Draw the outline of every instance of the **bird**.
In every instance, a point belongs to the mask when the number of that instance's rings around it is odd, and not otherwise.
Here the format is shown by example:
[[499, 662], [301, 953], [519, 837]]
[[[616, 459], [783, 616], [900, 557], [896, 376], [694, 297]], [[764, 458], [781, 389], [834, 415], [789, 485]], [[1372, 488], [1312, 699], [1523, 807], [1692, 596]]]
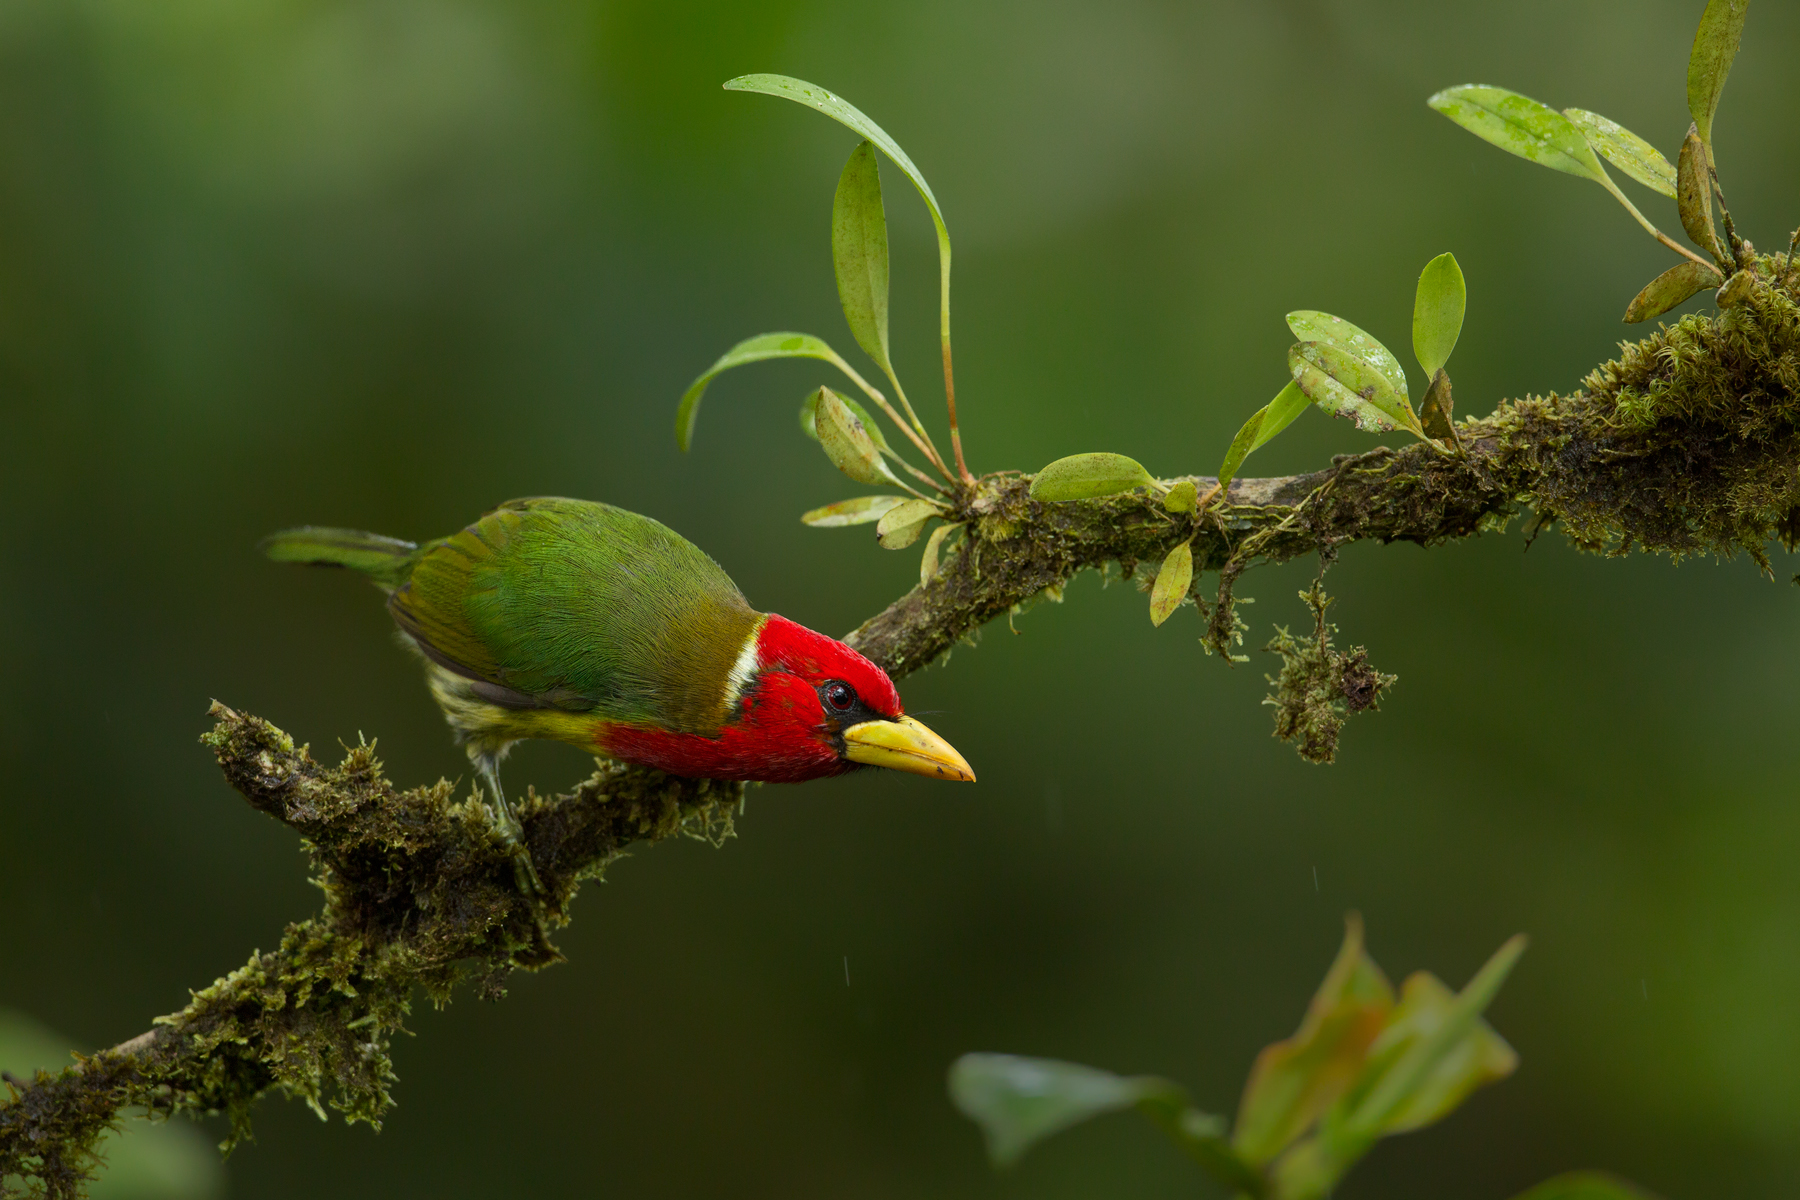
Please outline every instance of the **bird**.
[[756, 612], [720, 565], [678, 533], [649, 517], [601, 502], [539, 496], [505, 502], [457, 533], [421, 544], [355, 530], [308, 526], [272, 534], [261, 545], [270, 560], [360, 571], [384, 592], [401, 641], [423, 658], [430, 692], [494, 798], [505, 836], [517, 844], [520, 827], [500, 785], [499, 764], [514, 743], [529, 739], [560, 741], [608, 758], [691, 778], [794, 783], [876, 766], [951, 781], [975, 781], [973, 769], [949, 743], [907, 714], [888, 674], [849, 645], [776, 614]]

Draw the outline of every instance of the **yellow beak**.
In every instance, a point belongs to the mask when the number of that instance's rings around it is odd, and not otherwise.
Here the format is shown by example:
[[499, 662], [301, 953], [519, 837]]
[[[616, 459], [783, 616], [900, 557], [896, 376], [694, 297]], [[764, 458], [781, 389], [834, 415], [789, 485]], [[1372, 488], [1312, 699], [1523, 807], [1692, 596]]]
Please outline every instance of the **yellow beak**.
[[950, 745], [927, 727], [910, 717], [902, 716], [893, 720], [870, 720], [851, 726], [843, 731], [847, 758], [854, 762], [955, 781], [975, 782], [975, 775], [966, 760]]

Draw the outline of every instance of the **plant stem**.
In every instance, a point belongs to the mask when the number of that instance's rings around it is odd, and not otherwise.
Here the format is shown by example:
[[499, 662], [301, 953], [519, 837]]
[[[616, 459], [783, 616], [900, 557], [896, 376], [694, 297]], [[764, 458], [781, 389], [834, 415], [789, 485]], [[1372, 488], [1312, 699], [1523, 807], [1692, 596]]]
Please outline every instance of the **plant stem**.
[[1645, 230], [1661, 243], [1678, 253], [1704, 266], [1717, 266], [1677, 243], [1657, 229], [1632, 203], [1609, 177], [1602, 181], [1607, 190], [1620, 202]]
[[955, 460], [963, 484], [973, 484], [974, 480], [966, 465], [960, 435], [955, 396], [951, 344], [946, 320], [942, 338], [944, 370], [949, 426]]
[[[893, 408], [883, 393], [873, 387], [840, 356], [833, 354], [830, 361], [852, 379], [889, 418], [902, 433], [912, 440], [915, 445], [944, 475], [946, 479], [951, 479], [933, 445], [919, 436], [923, 429], [916, 433]], [[903, 392], [900, 399], [905, 403]]]
[[903, 388], [891, 366], [884, 364], [887, 375], [895, 390], [900, 403], [917, 434], [913, 439], [918, 444], [934, 466], [943, 474], [946, 480], [954, 481], [929, 435], [920, 421], [905, 394]]

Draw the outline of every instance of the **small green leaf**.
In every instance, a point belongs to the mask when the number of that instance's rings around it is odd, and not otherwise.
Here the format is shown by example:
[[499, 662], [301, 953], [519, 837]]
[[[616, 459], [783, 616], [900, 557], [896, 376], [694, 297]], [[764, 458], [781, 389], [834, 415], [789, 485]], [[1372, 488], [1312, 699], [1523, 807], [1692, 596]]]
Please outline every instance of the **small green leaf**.
[[957, 1108], [982, 1128], [992, 1162], [998, 1167], [1015, 1163], [1031, 1146], [1051, 1135], [1099, 1115], [1136, 1106], [1140, 1100], [1173, 1088], [1165, 1081], [1147, 1077], [1127, 1078], [1088, 1066], [1052, 1060], [1000, 1054], [965, 1054], [952, 1064], [948, 1081], [950, 1097]]
[[676, 420], [677, 445], [684, 451], [689, 449], [700, 403], [707, 387], [714, 378], [725, 370], [750, 363], [779, 358], [815, 358], [832, 363], [866, 391], [869, 385], [822, 340], [803, 333], [778, 332], [755, 336], [733, 346], [693, 383], [681, 399]]
[[1719, 287], [1724, 281], [1722, 274], [1709, 265], [1689, 260], [1685, 260], [1653, 279], [1631, 302], [1623, 319], [1627, 323], [1638, 323], [1664, 314], [1703, 290]]
[[[1433, 1015], [1405, 1033], [1395, 1056], [1371, 1063], [1371, 1074], [1343, 1098], [1329, 1123], [1341, 1132], [1331, 1140], [1366, 1141], [1413, 1126], [1402, 1122], [1433, 1110], [1441, 1082], [1436, 1073], [1447, 1065], [1459, 1062], [1458, 1051], [1471, 1037], [1480, 1040], [1481, 1016], [1525, 949], [1526, 939], [1521, 935], [1507, 940], [1461, 992]], [[1478, 1064], [1493, 1061], [1476, 1056]]]
[[1170, 551], [1164, 560], [1153, 583], [1150, 602], [1150, 614], [1153, 625], [1158, 627], [1172, 615], [1186, 597], [1192, 581], [1193, 563], [1190, 542], [1183, 542]]
[[1656, 148], [1634, 133], [1604, 116], [1577, 108], [1566, 108], [1564, 113], [1580, 130], [1595, 150], [1632, 179], [1670, 198], [1676, 195], [1676, 170]]
[[1575, 1171], [1553, 1177], [1517, 1195], [1513, 1200], [1658, 1200], [1652, 1194], [1618, 1177], [1598, 1171]]
[[823, 87], [787, 76], [762, 73], [734, 78], [723, 85], [726, 90], [752, 92], [788, 99], [812, 108], [834, 119], [870, 141], [887, 155], [906, 174], [926, 203], [936, 229], [940, 261], [941, 333], [947, 342], [949, 326], [949, 289], [951, 258], [951, 243], [939, 205], [922, 174], [903, 150], [889, 135], [857, 108]]
[[1287, 314], [1287, 322], [1295, 337], [1302, 342], [1318, 341], [1330, 344], [1362, 360], [1385, 377], [1395, 392], [1402, 397], [1410, 396], [1405, 374], [1398, 360], [1386, 346], [1357, 326], [1331, 314], [1309, 310], [1301, 310]]
[[[1222, 492], [1227, 491], [1232, 480], [1248, 455], [1254, 449], [1270, 407], [1266, 405], [1251, 415], [1236, 434], [1218, 471], [1219, 486]], [[1299, 390], [1296, 384], [1288, 385]]]
[[1249, 1162], [1260, 1165], [1275, 1158], [1313, 1123], [1351, 1084], [1362, 1067], [1368, 1046], [1378, 1034], [1394, 1004], [1392, 988], [1364, 949], [1361, 920], [1353, 915], [1347, 920], [1345, 940], [1295, 1035], [1265, 1047], [1257, 1056], [1239, 1108], [1233, 1140], [1234, 1148]]
[[1075, 455], [1056, 460], [1037, 473], [1030, 487], [1030, 498], [1045, 502], [1078, 500], [1108, 496], [1151, 485], [1154, 481], [1142, 464], [1126, 456], [1100, 452]]
[[939, 572], [940, 551], [945, 540], [952, 531], [961, 527], [961, 523], [939, 525], [927, 541], [921, 560], [920, 578], [921, 586], [928, 585]]
[[1712, 128], [1723, 87], [1739, 46], [1747, 12], [1748, 0], [1709, 0], [1698, 27], [1688, 66], [1687, 85], [1688, 106], [1701, 140], [1710, 146]]
[[905, 501], [907, 497], [892, 495], [878, 495], [849, 499], [808, 511], [801, 516], [801, 521], [808, 526], [819, 528], [851, 526], [877, 521], [894, 507]]
[[1440, 367], [1434, 375], [1421, 406], [1421, 420], [1425, 433], [1432, 438], [1442, 441], [1459, 441], [1452, 421], [1453, 403], [1450, 379], [1446, 372]]
[[1678, 157], [1678, 209], [1684, 229], [1693, 243], [1722, 263], [1726, 260], [1717, 238], [1712, 215], [1712, 190], [1709, 166], [1709, 151], [1692, 125]]
[[859, 346], [886, 372], [891, 370], [889, 359], [889, 251], [878, 164], [872, 143], [865, 140], [854, 149], [842, 172], [833, 205], [832, 226], [833, 261], [840, 299], [848, 324]]
[[[862, 423], [870, 438], [883, 453], [891, 457], [897, 457], [886, 440], [880, 425], [863, 405], [853, 397], [835, 392], [835, 389], [825, 389], [832, 391]], [[800, 409], [799, 418], [803, 432], [814, 441], [819, 440], [816, 424], [820, 390], [816, 389], [808, 393]]]
[[1310, 341], [1296, 344], [1289, 351], [1289, 368], [1298, 387], [1325, 412], [1351, 419], [1366, 432], [1382, 432], [1399, 426], [1418, 432], [1417, 420], [1404, 396], [1395, 392], [1387, 376], [1369, 365], [1365, 359], [1327, 342]]
[[886, 465], [879, 449], [862, 422], [834, 391], [822, 387], [818, 393], [816, 428], [826, 454], [841, 471], [856, 482], [875, 485], [898, 482]]
[[894, 550], [906, 548], [916, 542], [926, 523], [940, 512], [939, 506], [924, 499], [909, 499], [895, 506], [878, 519], [876, 531], [878, 543], [884, 548]]
[[1421, 272], [1416, 288], [1412, 332], [1415, 354], [1428, 381], [1446, 364], [1459, 338], [1466, 307], [1466, 288], [1463, 275], [1453, 254], [1447, 252], [1432, 259]]
[[1535, 163], [1598, 182], [1605, 180], [1604, 171], [1581, 130], [1562, 114], [1530, 98], [1503, 88], [1480, 85], [1462, 85], [1443, 90], [1428, 99], [1429, 106], [1488, 142]]
[[[1476, 1019], [1461, 1038], [1454, 1040], [1378, 1130], [1382, 1136], [1413, 1131], [1438, 1121], [1455, 1109], [1476, 1088], [1506, 1077], [1517, 1068], [1518, 1054], [1484, 1021]], [[1340, 1104], [1349, 1107], [1401, 1062], [1412, 1048], [1439, 1031], [1451, 1017], [1457, 996], [1429, 972], [1417, 972], [1403, 983], [1400, 1001], [1369, 1051], [1369, 1068]]]
[[1163, 499], [1164, 509], [1172, 513], [1184, 513], [1193, 511], [1197, 508], [1198, 496], [1197, 485], [1191, 480], [1184, 480], [1173, 485]]

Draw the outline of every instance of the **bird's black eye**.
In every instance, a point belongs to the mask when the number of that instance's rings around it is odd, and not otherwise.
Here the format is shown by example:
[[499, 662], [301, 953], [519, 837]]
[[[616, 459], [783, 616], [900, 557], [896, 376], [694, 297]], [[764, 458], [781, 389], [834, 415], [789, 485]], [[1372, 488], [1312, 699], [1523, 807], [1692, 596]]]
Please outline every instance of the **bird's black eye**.
[[847, 711], [855, 705], [857, 700], [856, 692], [848, 684], [838, 681], [834, 681], [825, 685], [822, 691], [824, 699], [830, 707], [839, 711]]

